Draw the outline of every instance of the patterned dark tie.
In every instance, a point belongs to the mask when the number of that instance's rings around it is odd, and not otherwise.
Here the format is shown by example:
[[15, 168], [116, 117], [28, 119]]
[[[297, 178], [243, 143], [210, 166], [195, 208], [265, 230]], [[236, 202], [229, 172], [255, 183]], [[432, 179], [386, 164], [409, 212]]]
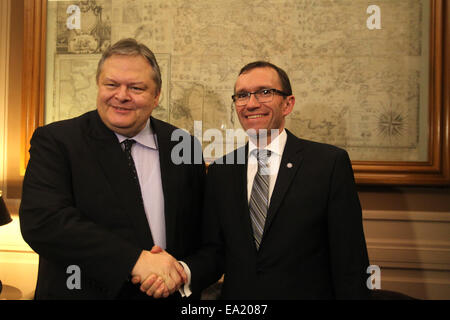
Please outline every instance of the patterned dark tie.
[[141, 191], [138, 177], [134, 161], [132, 156], [131, 151], [133, 145], [136, 141], [132, 139], [127, 139], [122, 142], [124, 146], [124, 151], [126, 155], [128, 162], [128, 164], [132, 172], [133, 176], [133, 178], [137, 186], [142, 200], [142, 195]]
[[261, 242], [269, 203], [268, 204], [269, 196], [269, 180], [268, 159], [270, 156], [271, 152], [267, 150], [255, 150], [251, 151], [256, 157], [258, 161], [258, 169], [254, 179], [249, 203], [250, 215], [252, 223], [253, 233], [256, 247], [258, 250]]

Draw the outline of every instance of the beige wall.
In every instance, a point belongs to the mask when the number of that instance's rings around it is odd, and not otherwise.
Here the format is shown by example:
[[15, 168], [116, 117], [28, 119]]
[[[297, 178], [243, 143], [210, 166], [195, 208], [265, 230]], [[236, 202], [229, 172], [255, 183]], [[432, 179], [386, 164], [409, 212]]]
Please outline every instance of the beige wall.
[[[371, 263], [381, 267], [381, 288], [398, 291], [421, 299], [450, 299], [450, 188], [426, 187], [359, 187], [359, 193], [363, 209], [365, 231]], [[21, 75], [23, 34], [23, 1], [15, 0], [11, 3], [11, 30], [9, 74], [9, 103], [7, 109], [7, 134], [6, 154], [7, 158], [6, 179], [6, 195], [10, 200], [13, 211], [17, 211], [17, 204], [11, 199], [19, 199], [21, 194], [21, 177], [19, 172], [21, 111]], [[0, 242], [0, 253], [5, 250]], [[16, 240], [20, 243], [20, 235]], [[23, 278], [22, 274], [16, 276]]]
[[371, 263], [381, 267], [381, 283], [382, 289], [399, 291], [420, 299], [450, 299], [450, 188], [386, 187], [360, 187], [359, 194], [363, 209], [365, 234]]

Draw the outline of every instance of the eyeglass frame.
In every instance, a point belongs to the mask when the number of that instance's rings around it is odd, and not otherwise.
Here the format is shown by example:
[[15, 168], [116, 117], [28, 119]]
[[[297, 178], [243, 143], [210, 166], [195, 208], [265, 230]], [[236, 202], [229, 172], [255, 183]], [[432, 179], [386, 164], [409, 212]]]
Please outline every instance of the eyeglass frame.
[[269, 91], [272, 93], [271, 100], [263, 102], [271, 102], [275, 93], [277, 94], [285, 97], [290, 96], [290, 95], [280, 90], [273, 88], [263, 88], [265, 89], [260, 89], [256, 91], [252, 92], [247, 92], [237, 93], [231, 96], [232, 99], [234, 104], [236, 105], [236, 96], [239, 94], [246, 94], [246, 96], [248, 99], [245, 104], [241, 104], [237, 106], [245, 106], [250, 100], [252, 94], [255, 95], [256, 100], [259, 102], [260, 102], [257, 97], [256, 94], [260, 93], [263, 91]]

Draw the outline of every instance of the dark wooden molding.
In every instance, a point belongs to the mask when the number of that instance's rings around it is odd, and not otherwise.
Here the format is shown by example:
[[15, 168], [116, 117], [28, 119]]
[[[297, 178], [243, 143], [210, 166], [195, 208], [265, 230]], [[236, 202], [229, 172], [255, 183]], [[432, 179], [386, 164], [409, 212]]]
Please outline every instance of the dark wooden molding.
[[24, 172], [29, 158], [29, 154], [30, 140], [35, 129], [39, 126], [43, 125], [44, 118], [45, 76], [45, 61], [46, 39], [46, 19], [47, 1], [43, 0], [24, 0], [24, 44], [22, 88], [22, 135], [21, 139], [22, 143], [22, 155], [21, 172]]

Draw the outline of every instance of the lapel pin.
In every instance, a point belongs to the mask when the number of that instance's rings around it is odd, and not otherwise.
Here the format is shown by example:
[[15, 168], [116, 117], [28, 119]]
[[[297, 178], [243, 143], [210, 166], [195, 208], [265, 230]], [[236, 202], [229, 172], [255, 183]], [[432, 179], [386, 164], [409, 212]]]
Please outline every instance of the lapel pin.
[[293, 167], [293, 164], [291, 163], [287, 163], [287, 168], [289, 168], [289, 169]]

